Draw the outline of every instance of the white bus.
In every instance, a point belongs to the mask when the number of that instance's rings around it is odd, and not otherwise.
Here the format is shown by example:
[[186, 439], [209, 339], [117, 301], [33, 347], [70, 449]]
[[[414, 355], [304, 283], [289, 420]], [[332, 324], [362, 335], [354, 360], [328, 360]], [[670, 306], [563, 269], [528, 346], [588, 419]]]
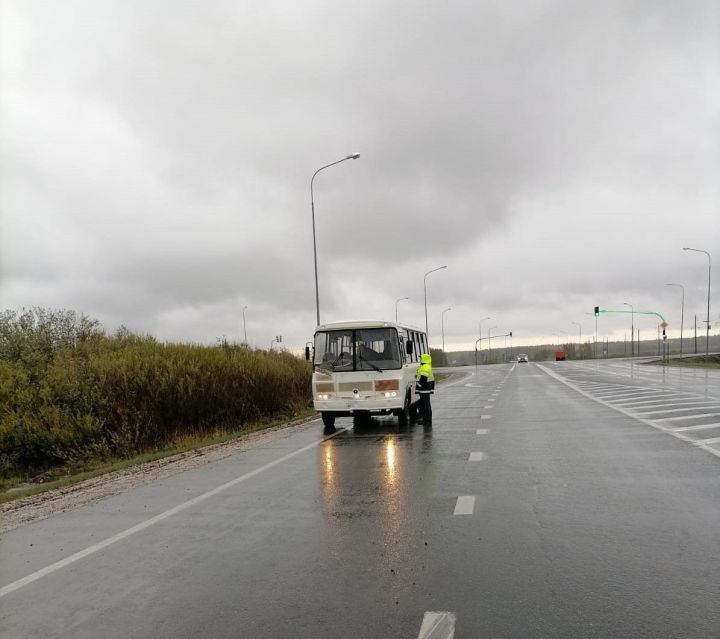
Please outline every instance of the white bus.
[[[336, 417], [352, 416], [356, 425], [373, 414], [396, 415], [401, 425], [405, 425], [416, 416], [419, 398], [415, 391], [415, 380], [421, 354], [428, 352], [426, 333], [418, 329], [385, 321], [350, 321], [324, 324], [317, 326], [314, 343], [312, 388], [315, 409], [320, 412], [326, 429], [333, 429]], [[310, 358], [309, 347], [305, 357]]]

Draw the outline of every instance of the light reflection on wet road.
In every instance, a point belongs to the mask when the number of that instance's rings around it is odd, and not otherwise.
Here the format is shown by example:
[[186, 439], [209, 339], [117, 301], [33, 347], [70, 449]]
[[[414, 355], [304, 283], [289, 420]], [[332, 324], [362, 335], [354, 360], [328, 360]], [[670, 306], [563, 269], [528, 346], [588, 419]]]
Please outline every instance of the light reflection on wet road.
[[[379, 419], [358, 430], [339, 420], [346, 429], [324, 440], [321, 426], [290, 432], [262, 447], [6, 534], [2, 539], [3, 585], [197, 496], [209, 495], [189, 508], [2, 598], [1, 623], [8, 637], [356, 637], [416, 637], [426, 611], [453, 612], [457, 638], [472, 637], [720, 637], [720, 460], [578, 393], [531, 364], [480, 367], [476, 375], [439, 388], [434, 400], [434, 428], [399, 428], [394, 419]], [[466, 514], [456, 514], [462, 497], [472, 504]], [[251, 477], [242, 483], [232, 482], [246, 473]], [[470, 463], [471, 452], [483, 453]]]

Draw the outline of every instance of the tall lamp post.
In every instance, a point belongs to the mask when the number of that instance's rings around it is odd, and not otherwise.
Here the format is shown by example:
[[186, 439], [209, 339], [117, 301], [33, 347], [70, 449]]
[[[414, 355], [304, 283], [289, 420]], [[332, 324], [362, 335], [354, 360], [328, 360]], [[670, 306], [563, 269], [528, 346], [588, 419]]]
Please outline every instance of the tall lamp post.
[[398, 304], [400, 301], [407, 300], [410, 298], [406, 296], [396, 300], [395, 305], [395, 321], [397, 324], [398, 320]]
[[451, 307], [449, 307], [441, 312], [441, 320], [442, 342], [442, 350], [444, 354], [445, 352], [444, 331], [444, 314], [452, 310]]
[[313, 185], [315, 178], [320, 171], [350, 159], [356, 160], [360, 157], [360, 153], [352, 153], [344, 158], [321, 167], [313, 174], [310, 185], [311, 191], [312, 228], [313, 232], [314, 269], [315, 281], [316, 305], [316, 313], [317, 325], [320, 324], [319, 297], [318, 273], [317, 258], [316, 235], [315, 218]]
[[249, 306], [244, 306], [242, 310], [243, 319], [244, 337], [244, 343], [247, 347], [248, 342], [247, 342], [246, 321], [246, 319], [245, 312], [248, 307]]
[[[631, 309], [631, 337], [634, 333], [634, 308], [632, 304], [626, 303], [625, 302], [622, 304], [629, 306]], [[631, 357], [635, 356], [634, 355], [634, 342], [631, 338]], [[639, 347], [638, 350], [639, 351]], [[639, 352], [638, 353], [639, 356]]]
[[494, 326], [489, 329], [488, 330], [488, 348], [490, 361], [492, 364], [492, 354], [491, 356], [492, 350], [492, 331], [496, 329], [497, 327], [498, 326]]
[[[487, 320], [492, 319], [492, 317], [483, 317], [478, 323], [478, 338], [479, 336], [478, 342], [482, 341], [482, 323]], [[475, 356], [477, 359], [477, 352]], [[480, 346], [482, 349], [482, 344]], [[477, 343], [476, 341], [476, 345], [477, 347]]]
[[709, 352], [709, 341], [710, 319], [710, 313], [711, 269], [711, 256], [709, 252], [702, 249], [684, 247], [683, 251], [691, 251], [705, 253], [708, 258], [708, 282], [707, 305], [706, 334], [706, 347], [705, 360], [707, 364]]
[[[578, 342], [578, 348], [581, 349], [582, 347], [582, 327], [580, 323], [573, 321], [571, 321], [571, 323], [577, 326], [579, 331], [578, 336], [579, 341]], [[580, 353], [578, 353], [579, 357]]]
[[426, 280], [428, 275], [434, 272], [448, 268], [446, 264], [426, 272], [424, 276], [424, 298], [425, 316], [426, 334], [428, 342], [428, 348], [430, 343], [429, 338], [428, 322], [427, 305], [427, 295]]
[[[681, 319], [680, 342], [680, 354], [682, 357], [683, 351], [683, 337], [684, 315], [684, 287], [682, 284], [674, 283], [666, 283], [665, 286], [673, 286], [681, 288]], [[669, 354], [669, 348], [668, 350], [668, 356]]]

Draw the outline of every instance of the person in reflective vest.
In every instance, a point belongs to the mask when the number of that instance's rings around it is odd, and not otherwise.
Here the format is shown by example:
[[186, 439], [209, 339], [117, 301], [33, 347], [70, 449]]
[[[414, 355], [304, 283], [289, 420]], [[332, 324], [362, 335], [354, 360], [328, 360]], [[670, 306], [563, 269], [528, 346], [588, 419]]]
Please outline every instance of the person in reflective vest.
[[431, 355], [426, 353], [421, 355], [420, 361], [421, 365], [418, 369], [416, 377], [416, 392], [420, 397], [420, 412], [425, 426], [432, 426], [432, 410], [430, 398], [434, 391], [435, 383], [434, 376], [431, 364]]

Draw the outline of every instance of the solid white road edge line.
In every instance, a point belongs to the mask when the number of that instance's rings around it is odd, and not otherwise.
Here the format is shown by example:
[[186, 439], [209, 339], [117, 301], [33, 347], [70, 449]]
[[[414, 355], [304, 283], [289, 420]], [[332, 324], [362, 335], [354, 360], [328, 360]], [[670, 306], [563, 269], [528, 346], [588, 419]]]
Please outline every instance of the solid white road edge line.
[[456, 504], [453, 515], [472, 515], [474, 511], [475, 500], [475, 496], [458, 496]]
[[561, 376], [542, 365], [536, 364], [538, 368], [542, 369], [545, 373], [579, 393], [588, 398], [625, 415], [663, 432], [671, 435], [683, 441], [693, 444], [714, 455], [720, 458], [720, 451], [709, 446], [703, 444], [697, 440], [647, 419], [641, 417], [619, 406], [600, 399], [587, 392], [561, 377]]
[[454, 612], [436, 611], [427, 611], [424, 615], [420, 630], [418, 635], [418, 639], [453, 639], [456, 620], [456, 616]]
[[206, 500], [232, 487], [321, 444], [348, 429], [350, 427], [338, 428], [336, 432], [329, 436], [300, 448], [258, 468], [180, 504], [140, 523], [45, 567], [7, 585], [0, 589], [0, 598], [5, 596], [35, 581], [44, 577], [135, 534]]

